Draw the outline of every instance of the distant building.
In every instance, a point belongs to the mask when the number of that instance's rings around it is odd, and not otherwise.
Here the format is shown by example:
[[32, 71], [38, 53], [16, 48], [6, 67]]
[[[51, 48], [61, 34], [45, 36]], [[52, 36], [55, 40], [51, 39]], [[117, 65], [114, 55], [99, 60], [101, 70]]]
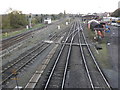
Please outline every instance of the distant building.
[[85, 15], [83, 16], [82, 17], [83, 21], [87, 20], [87, 21], [92, 19], [99, 18], [99, 16], [95, 15]]
[[109, 17], [111, 14], [111, 12], [105, 12], [103, 13], [98, 13], [96, 14], [100, 17]]
[[51, 21], [51, 17], [48, 17], [48, 16], [44, 18], [44, 22], [45, 24], [49, 24], [53, 21]]

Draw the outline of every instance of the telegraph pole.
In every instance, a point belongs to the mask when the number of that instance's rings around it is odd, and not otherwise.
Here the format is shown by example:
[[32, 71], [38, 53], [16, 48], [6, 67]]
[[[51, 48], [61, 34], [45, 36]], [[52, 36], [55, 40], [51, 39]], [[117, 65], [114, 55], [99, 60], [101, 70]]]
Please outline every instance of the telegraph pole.
[[29, 19], [29, 28], [32, 28], [32, 23], [31, 25], [32, 19], [32, 14], [30, 12]]

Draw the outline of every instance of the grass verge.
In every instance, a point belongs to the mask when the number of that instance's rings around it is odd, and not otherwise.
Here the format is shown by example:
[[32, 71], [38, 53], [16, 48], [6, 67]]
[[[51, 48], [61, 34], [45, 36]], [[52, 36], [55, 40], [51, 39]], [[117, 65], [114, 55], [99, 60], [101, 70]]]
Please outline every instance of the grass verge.
[[8, 32], [10, 33], [4, 33], [0, 34], [0, 39], [3, 39], [8, 38], [12, 36], [14, 36], [18, 34], [20, 34], [26, 32], [30, 30], [32, 30], [36, 28], [39, 28], [45, 26], [45, 24], [37, 24], [32, 27], [33, 28], [27, 29], [25, 28], [18, 31]]
[[[102, 47], [102, 49], [100, 50], [98, 50], [98, 54], [94, 48], [92, 48], [94, 54], [97, 60], [101, 67], [106, 68], [110, 68], [110, 66], [111, 68], [110, 63], [108, 59], [110, 59], [107, 57], [109, 57], [106, 43], [106, 38], [104, 38], [100, 44]], [[96, 41], [93, 39], [95, 35], [94, 31], [88, 30], [87, 26], [86, 29], [88, 31], [88, 35], [89, 39], [95, 43]]]

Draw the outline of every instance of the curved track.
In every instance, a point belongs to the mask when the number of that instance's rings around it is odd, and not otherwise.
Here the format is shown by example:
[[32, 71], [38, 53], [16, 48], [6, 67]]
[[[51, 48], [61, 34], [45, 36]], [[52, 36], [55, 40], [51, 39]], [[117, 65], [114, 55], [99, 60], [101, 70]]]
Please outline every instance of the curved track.
[[[82, 65], [81, 65], [82, 69], [81, 68], [78, 68], [82, 70], [83, 68], [85, 71], [85, 72], [87, 79], [89, 83], [88, 87], [85, 88], [91, 88], [89, 89], [95, 90], [99, 88], [99, 89], [106, 90], [110, 90], [112, 89], [103, 72], [102, 71], [102, 70], [97, 62], [97, 61], [92, 52], [84, 34], [84, 31], [80, 23], [81, 22], [77, 20], [73, 25], [69, 31], [69, 33], [60, 50], [54, 63], [54, 64], [47, 75], [47, 79], [45, 80], [43, 86], [42, 84], [42, 89], [45, 90], [54, 88], [58, 88], [62, 90], [65, 88], [66, 88], [67, 79], [67, 75], [69, 70], [69, 64], [70, 64], [72, 59], [71, 58], [72, 50], [74, 50], [72, 46], [74, 45], [74, 39], [75, 39], [77, 35], [78, 43], [80, 44], [75, 44], [75, 45], [79, 47], [79, 51], [81, 55], [81, 57], [77, 57], [83, 60], [82, 61]], [[71, 67], [73, 67], [72, 65]], [[77, 78], [79, 78], [78, 76]], [[70, 77], [69, 79], [71, 79]], [[72, 83], [71, 81], [70, 83]], [[74, 88], [73, 86], [72, 88]]]
[[[2, 69], [2, 79], [3, 79], [1, 84], [3, 85], [14, 76], [14, 72], [13, 74], [14, 71], [17, 72], [21, 71], [22, 67], [23, 68], [28, 64], [33, 61], [34, 61], [35, 58], [41, 53], [47, 49], [50, 45], [50, 44], [45, 43], [41, 43], [37, 45], [31, 50], [31, 51], [22, 57], [21, 57], [17, 60], [13, 62], [9, 65], [8, 66], [4, 66]], [[63, 32], [59, 33], [58, 35], [54, 34], [50, 39], [50, 40], [54, 40], [53, 41], [58, 39], [59, 37], [60, 35], [61, 37], [61, 34], [65, 33]]]
[[24, 32], [26, 33], [19, 34], [15, 36], [13, 36], [9, 38], [5, 39], [1, 41], [2, 45], [1, 47], [0, 45], [0, 51], [1, 51], [8, 48], [13, 45], [19, 42], [24, 40], [25, 39], [26, 39], [33, 34], [31, 33], [38, 30], [39, 30], [46, 27], [47, 26], [42, 26], [44, 27], [38, 28], [30, 31]]
[[[71, 48], [74, 38], [76, 34], [76, 28], [75, 27], [76, 23], [74, 23], [74, 24], [71, 28], [69, 33], [60, 51], [51, 70], [51, 72], [45, 84], [44, 89], [45, 90], [47, 90], [49, 88], [63, 88], [65, 84], [65, 81], [68, 67], [70, 54], [71, 52]], [[67, 46], [65, 43], [70, 43], [70, 46]]]
[[[106, 90], [111, 90], [110, 84], [108, 82], [104, 74], [103, 73], [101, 68], [100, 68], [98, 63], [97, 62], [97, 61], [94, 56], [90, 48], [90, 46], [89, 46], [84, 34], [84, 31], [81, 25], [81, 24], [78, 23], [78, 27], [79, 37], [80, 49], [82, 53], [82, 56], [85, 68], [90, 82], [91, 86], [92, 89], [95, 90], [97, 88], [99, 88], [103, 90], [103, 89]], [[83, 46], [80, 45], [83, 43], [87, 45], [83, 47]]]

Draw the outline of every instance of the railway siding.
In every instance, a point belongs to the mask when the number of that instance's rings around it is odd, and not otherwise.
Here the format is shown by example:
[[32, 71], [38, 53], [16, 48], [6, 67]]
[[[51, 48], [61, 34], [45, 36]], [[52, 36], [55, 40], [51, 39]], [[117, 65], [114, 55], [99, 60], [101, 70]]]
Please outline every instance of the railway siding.
[[[59, 45], [57, 45], [59, 44], [55, 45], [55, 47], [51, 50], [47, 56], [43, 61], [41, 66], [38, 67], [36, 71], [32, 77], [29, 81], [27, 85], [26, 84], [25, 88], [34, 88], [38, 81], [42, 75], [42, 74], [50, 61], [54, 54], [56, 50]], [[63, 38], [64, 37], [61, 37], [58, 42], [60, 43]]]
[[70, 24], [67, 26], [66, 25], [62, 26], [60, 30], [57, 29], [56, 25], [58, 24], [65, 23], [63, 22], [67, 19], [62, 19], [64, 20], [58, 21], [56, 22], [51, 25], [50, 25], [47, 27], [40, 30], [36, 30], [36, 31], [32, 33], [33, 39], [30, 35], [29, 38], [26, 39], [21, 42], [20, 42], [16, 44], [15, 45], [15, 46], [10, 47], [7, 49], [3, 51], [0, 51], [0, 54], [2, 58], [2, 66], [8, 63], [13, 61], [15, 59], [20, 55], [27, 51], [28, 50], [34, 47], [40, 42], [42, 42], [42, 40], [49, 39], [49, 37], [50, 39], [49, 34], [54, 35], [52, 34], [57, 34], [63, 31], [65, 31], [65, 29], [69, 28]]

